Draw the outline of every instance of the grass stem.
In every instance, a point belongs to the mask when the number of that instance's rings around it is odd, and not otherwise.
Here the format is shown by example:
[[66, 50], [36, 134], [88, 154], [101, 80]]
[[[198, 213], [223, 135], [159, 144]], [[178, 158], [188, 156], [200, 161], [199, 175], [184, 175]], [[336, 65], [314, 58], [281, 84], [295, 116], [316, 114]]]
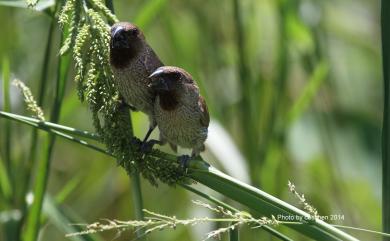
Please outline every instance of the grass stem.
[[[38, 129], [34, 128], [31, 134], [30, 145], [28, 153], [28, 158], [26, 158], [22, 172], [23, 180], [20, 188], [21, 190], [21, 194], [20, 198], [22, 205], [22, 218], [20, 222], [19, 230], [18, 235], [22, 234], [21, 230], [27, 217], [28, 213], [26, 200], [26, 196], [29, 190], [29, 185], [32, 181], [31, 179], [33, 171], [32, 170], [36, 162], [37, 155], [38, 135]], [[46, 86], [47, 81], [48, 83], [48, 75], [50, 59], [55, 28], [55, 20], [53, 17], [50, 19], [50, 23], [47, 36], [46, 44], [42, 66], [40, 79], [39, 84], [39, 90], [37, 102], [38, 106], [42, 107], [44, 101]]]
[[[381, 16], [382, 38], [382, 47], [383, 67], [384, 89], [383, 123], [382, 142], [382, 159], [383, 157], [382, 166], [382, 209], [383, 231], [390, 234], [390, 11], [390, 1], [382, 1], [381, 6]], [[383, 240], [389, 241], [390, 239], [388, 237]]]
[[[3, 95], [3, 107], [4, 111], [8, 111], [9, 112], [11, 111], [10, 94], [10, 66], [9, 61], [7, 57], [4, 57], [3, 60], [2, 65]], [[11, 165], [11, 129], [10, 124], [11, 123], [8, 122], [4, 123], [5, 136], [4, 134], [4, 153], [5, 170], [7, 171], [8, 175], [10, 175], [12, 170]]]
[[[38, 161], [37, 174], [33, 193], [34, 195], [34, 199], [30, 210], [27, 217], [27, 225], [24, 239], [27, 241], [33, 241], [37, 240], [38, 235], [40, 228], [40, 222], [43, 202], [46, 191], [50, 170], [51, 158], [55, 142], [55, 134], [50, 133], [45, 142], [44, 146], [43, 157]], [[65, 85], [67, 78], [67, 74], [69, 67], [70, 56], [59, 56], [57, 65], [56, 88], [54, 100], [54, 104], [52, 108], [52, 112], [50, 118], [51, 122], [58, 122], [60, 116], [60, 112], [64, 95]], [[62, 33], [59, 46], [62, 46], [63, 38]], [[55, 9], [59, 6], [57, 1]]]
[[[142, 193], [140, 176], [139, 173], [135, 172], [131, 175], [131, 189], [133, 200], [133, 204], [135, 215], [137, 220], [144, 220], [143, 205]], [[106, 0], [106, 6], [110, 9], [112, 13], [115, 13], [114, 9], [113, 0]], [[144, 238], [144, 232], [141, 228], [136, 231], [137, 239], [139, 240], [143, 240]], [[129, 112], [129, 117], [128, 121], [130, 122], [129, 124], [131, 127], [131, 134], [133, 137], [133, 127], [131, 118], [131, 114]]]

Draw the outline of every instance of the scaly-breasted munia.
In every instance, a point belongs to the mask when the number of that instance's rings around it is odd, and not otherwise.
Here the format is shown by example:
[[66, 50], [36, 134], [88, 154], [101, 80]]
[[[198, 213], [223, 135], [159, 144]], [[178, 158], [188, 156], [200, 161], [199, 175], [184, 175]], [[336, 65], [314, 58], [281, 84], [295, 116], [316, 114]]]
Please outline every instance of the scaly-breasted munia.
[[164, 66], [157, 69], [150, 77], [152, 80], [150, 86], [156, 93], [156, 99], [154, 105], [154, 113], [158, 128], [159, 128], [161, 141], [166, 141], [173, 146], [179, 146], [192, 149], [192, 156], [196, 156], [205, 149], [204, 143], [207, 137], [210, 118], [204, 98], [200, 95], [198, 87], [191, 75], [181, 68], [169, 66]]
[[148, 77], [158, 68], [163, 65], [158, 57], [146, 41], [144, 36], [141, 30], [133, 24], [126, 22], [121, 22], [114, 24], [111, 28], [110, 57], [111, 66], [114, 76], [114, 81], [124, 102], [135, 110], [139, 110], [148, 115], [150, 122], [150, 126], [143, 142], [145, 142], [155, 127], [156, 125], [153, 113], [154, 106], [153, 105], [155, 96], [152, 89], [148, 87], [150, 79]]

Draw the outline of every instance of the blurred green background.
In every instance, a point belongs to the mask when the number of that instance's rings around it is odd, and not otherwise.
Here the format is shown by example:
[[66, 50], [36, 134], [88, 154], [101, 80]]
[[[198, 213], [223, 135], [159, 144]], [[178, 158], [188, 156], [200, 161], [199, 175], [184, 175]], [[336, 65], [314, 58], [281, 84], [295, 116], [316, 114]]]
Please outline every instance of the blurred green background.
[[[207, 101], [212, 118], [206, 152], [202, 156], [209, 162], [231, 175], [294, 205], [298, 205], [297, 200], [288, 192], [287, 183], [290, 179], [322, 215], [345, 215], [329, 222], [357, 227], [380, 230], [381, 171], [380, 166], [380, 134], [383, 102], [380, 48], [380, 3], [376, 0], [279, 0], [244, 0], [240, 1], [170, 0], [114, 0], [116, 14], [121, 21], [131, 21], [141, 26], [146, 38], [165, 64], [183, 67], [193, 75]], [[45, 204], [45, 214], [50, 218], [42, 228], [40, 240], [70, 240], [64, 236], [68, 225], [59, 211], [84, 223], [92, 223], [102, 218], [127, 220], [134, 218], [129, 178], [124, 171], [116, 166], [114, 160], [78, 145], [58, 138], [54, 149], [48, 191], [53, 197], [66, 187], [72, 191], [56, 210]], [[12, 78], [17, 78], [27, 83], [34, 95], [38, 96], [38, 88], [50, 20], [46, 14], [29, 9], [0, 6], [0, 58], [9, 62]], [[145, 208], [165, 214], [186, 217], [214, 215], [191, 204], [191, 199], [200, 199], [178, 187], [174, 189], [161, 184], [157, 189], [143, 180], [142, 189]], [[71, 74], [59, 123], [81, 129], [93, 131], [90, 113], [86, 105], [79, 102]], [[201, 240], [208, 231], [215, 229], [214, 225], [201, 224], [195, 227], [179, 227], [175, 230], [157, 232], [148, 236], [145, 240]], [[32, 128], [11, 122], [12, 140], [12, 161], [27, 162]], [[4, 231], [17, 219], [18, 202], [8, 206], [0, 201], [0, 239], [6, 241]], [[54, 49], [48, 82], [43, 110], [48, 114], [53, 103], [56, 55], [60, 49]], [[270, 235], [260, 229], [241, 228], [241, 240], [273, 240]], [[13, 113], [29, 115], [18, 90], [11, 86], [11, 109]], [[135, 112], [132, 116], [136, 136], [142, 137], [147, 130], [148, 122], [146, 116]], [[108, 232], [95, 237], [107, 240], [131, 240], [135, 238], [133, 231], [119, 232]], [[5, 143], [5, 119], [0, 119], [1, 156]], [[378, 237], [358, 232], [351, 233], [363, 240], [381, 240]], [[292, 238], [303, 240], [302, 236], [290, 230], [278, 228]], [[38, 148], [42, 146], [42, 140], [46, 133], [39, 132]], [[12, 178], [18, 184], [18, 171], [14, 170]], [[1, 102], [4, 93], [0, 88]]]

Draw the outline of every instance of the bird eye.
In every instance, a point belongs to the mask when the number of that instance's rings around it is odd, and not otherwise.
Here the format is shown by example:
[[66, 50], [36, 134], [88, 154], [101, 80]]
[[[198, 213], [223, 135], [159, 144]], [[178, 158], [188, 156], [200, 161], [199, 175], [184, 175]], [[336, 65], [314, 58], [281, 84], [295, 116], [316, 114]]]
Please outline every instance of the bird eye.
[[139, 32], [140, 31], [136, 28], [131, 29], [128, 33], [129, 35], [130, 36], [134, 36], [134, 37], [138, 36]]

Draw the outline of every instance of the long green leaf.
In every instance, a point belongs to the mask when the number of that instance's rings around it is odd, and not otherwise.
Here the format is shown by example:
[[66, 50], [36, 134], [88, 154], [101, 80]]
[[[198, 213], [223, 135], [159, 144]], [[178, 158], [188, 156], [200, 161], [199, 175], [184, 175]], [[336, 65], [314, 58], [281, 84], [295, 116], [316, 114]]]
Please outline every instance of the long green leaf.
[[[87, 142], [83, 140], [78, 139], [71, 135], [66, 134], [66, 133], [70, 133], [77, 136], [78, 134], [83, 133], [89, 133], [85, 131], [80, 131], [70, 127], [61, 126], [59, 125], [55, 125], [58, 126], [54, 129], [50, 127], [55, 123], [47, 122], [35, 123], [35, 122], [40, 120], [36, 119], [27, 117], [19, 118], [22, 116], [18, 115], [0, 111], [0, 117], [2, 117], [19, 122], [25, 124], [26, 124], [38, 129], [48, 131], [46, 132], [60, 136], [64, 138], [72, 141], [76, 143], [81, 144], [94, 150], [105, 154], [110, 155], [108, 152], [101, 148], [97, 146], [92, 145]], [[34, 121], [28, 121], [28, 119], [34, 119]], [[93, 136], [91, 139], [96, 140]], [[58, 131], [55, 129], [58, 129], [62, 131]], [[89, 135], [90, 138], [93, 135]], [[73, 131], [71, 130], [74, 129]]]
[[0, 155], [0, 189], [1, 193], [6, 201], [9, 202], [11, 201], [12, 194], [12, 190], [8, 173], [4, 164], [4, 162]]
[[[239, 210], [217, 199], [216, 198], [198, 190], [188, 185], [185, 185], [183, 184], [179, 186], [181, 186], [185, 189], [197, 195], [202, 197], [211, 202], [217, 205], [224, 207], [224, 208], [233, 212], [239, 212]], [[266, 225], [265, 225], [261, 227], [261, 228], [268, 232], [272, 235], [284, 241], [292, 241], [291, 239], [274, 229]]]
[[[65, 185], [59, 192], [55, 195], [54, 200], [50, 200], [50, 202], [52, 202], [57, 205], [61, 205], [70, 194], [75, 190], [76, 190], [79, 185], [81, 181], [81, 176], [79, 175], [73, 178], [68, 182]], [[48, 219], [48, 215], [46, 214], [41, 217], [41, 226], [43, 226], [47, 223]], [[44, 203], [44, 213], [45, 211], [45, 207], [47, 200], [45, 200]], [[66, 225], [70, 224], [68, 223], [64, 224]], [[48, 197], [48, 195], [45, 196]]]
[[[384, 89], [384, 106], [383, 115], [382, 154], [383, 159], [382, 166], [382, 211], [383, 227], [383, 231], [390, 234], [390, 2], [383, 0], [381, 6], [382, 46], [383, 67]], [[385, 240], [390, 240], [390, 238], [386, 238]]]
[[[197, 167], [190, 170], [189, 174], [193, 179], [226, 196], [264, 215], [269, 216], [273, 215], [276, 217], [281, 214], [285, 217], [299, 217], [303, 220], [309, 220], [313, 219], [310, 215], [297, 208], [247, 184], [241, 182], [223, 173], [212, 167], [197, 165]], [[315, 222], [308, 222], [307, 224], [297, 225], [288, 225], [292, 228], [303, 234], [316, 240], [357, 240], [357, 239], [320, 220], [316, 220]]]
[[0, 116], [10, 119], [15, 120], [26, 123], [29, 123], [34, 126], [38, 128], [57, 130], [74, 135], [82, 137], [89, 138], [89, 139], [99, 141], [99, 137], [97, 134], [86, 131], [78, 130], [78, 129], [62, 125], [46, 121], [42, 121], [38, 119], [15, 114], [2, 111], [0, 111]]
[[[56, 204], [54, 200], [50, 196], [46, 196], [44, 204], [44, 211], [45, 213], [55, 226], [62, 230], [64, 234], [71, 233], [79, 232], [80, 230], [79, 226], [72, 225], [70, 225], [75, 223], [75, 219], [74, 221], [67, 212]], [[102, 239], [96, 237], [92, 235], [84, 235], [82, 236], [74, 236], [70, 238], [71, 240], [76, 241], [99, 241]]]
[[292, 109], [289, 111], [287, 119], [288, 123], [291, 123], [299, 117], [304, 111], [311, 102], [311, 101], [317, 92], [318, 92], [319, 88], [325, 79], [327, 75], [328, 71], [328, 67], [326, 63], [322, 62], [319, 62], [313, 71], [312, 75], [305, 86], [302, 92], [302, 93], [297, 100], [293, 105]]

